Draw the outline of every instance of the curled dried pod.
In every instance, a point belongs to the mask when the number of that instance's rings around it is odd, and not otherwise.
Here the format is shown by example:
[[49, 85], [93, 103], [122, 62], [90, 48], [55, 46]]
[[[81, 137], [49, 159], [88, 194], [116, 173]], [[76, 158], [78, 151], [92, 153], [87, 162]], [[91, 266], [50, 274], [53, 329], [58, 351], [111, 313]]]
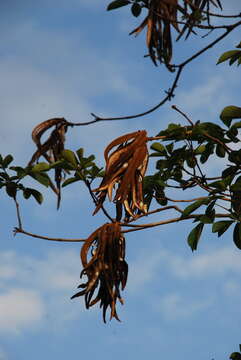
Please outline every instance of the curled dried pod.
[[128, 273], [128, 266], [125, 260], [125, 239], [121, 233], [121, 228], [119, 222], [105, 224], [92, 233], [82, 246], [80, 254], [83, 270], [81, 271], [80, 278], [86, 275], [87, 279], [86, 283], [81, 283], [78, 287], [84, 290], [82, 290], [71, 297], [71, 299], [82, 296], [85, 298], [85, 304], [87, 309], [99, 302], [100, 306], [103, 310], [103, 321], [106, 322], [106, 313], [108, 308], [110, 308], [110, 321], [113, 317], [120, 321], [116, 310], [116, 303], [118, 299], [121, 304], [123, 304], [123, 300], [120, 291], [125, 289]]
[[[147, 167], [148, 161], [147, 138], [147, 134], [145, 130], [143, 130], [121, 136], [110, 143], [106, 148], [104, 154], [105, 160], [106, 162], [105, 175], [99, 187], [92, 191], [97, 192], [98, 199], [96, 208], [94, 214], [100, 209], [107, 196], [112, 200], [112, 193], [115, 188], [115, 195], [113, 201], [118, 205], [121, 205], [129, 216], [134, 217], [137, 212], [145, 212], [146, 210], [143, 199], [143, 180]], [[121, 210], [119, 206], [119, 214], [121, 214]]]

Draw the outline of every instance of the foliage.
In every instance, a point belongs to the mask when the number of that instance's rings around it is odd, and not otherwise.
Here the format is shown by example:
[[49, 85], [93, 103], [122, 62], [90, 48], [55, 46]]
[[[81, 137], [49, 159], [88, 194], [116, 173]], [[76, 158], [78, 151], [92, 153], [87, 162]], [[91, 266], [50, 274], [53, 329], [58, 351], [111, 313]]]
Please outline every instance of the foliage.
[[[12, 166], [13, 156], [10, 154], [4, 157], [0, 156], [0, 189], [5, 189], [7, 195], [16, 203], [18, 225], [13, 232], [46, 239], [60, 241], [84, 241], [81, 251], [82, 272], [80, 277], [87, 276], [87, 282], [79, 285], [82, 290], [71, 297], [84, 296], [86, 309], [100, 302], [105, 323], [107, 309], [110, 308], [110, 317], [119, 320], [116, 309], [117, 298], [123, 304], [119, 289], [124, 290], [127, 280], [128, 266], [125, 260], [125, 233], [182, 221], [191, 220], [195, 223], [187, 238], [187, 242], [193, 252], [197, 250], [203, 229], [211, 226], [211, 231], [220, 237], [231, 227], [233, 234], [233, 242], [237, 248], [241, 250], [241, 151], [238, 147], [241, 124], [241, 108], [233, 105], [225, 107], [220, 115], [220, 124], [199, 121], [195, 123], [182, 111], [173, 105], [174, 110], [183, 116], [184, 124], [171, 123], [154, 136], [148, 134], [143, 130], [121, 136], [111, 142], [105, 149], [104, 156], [106, 164], [105, 170], [96, 164], [94, 155], [85, 156], [82, 147], [75, 152], [64, 148], [68, 127], [82, 126], [105, 120], [137, 118], [150, 113], [172, 98], [182, 71], [185, 66], [220, 41], [232, 31], [241, 25], [241, 21], [228, 25], [211, 26], [211, 18], [216, 15], [209, 10], [211, 4], [222, 10], [221, 2], [217, 0], [188, 1], [166, 0], [115, 0], [108, 5], [107, 11], [130, 5], [133, 16], [138, 18], [144, 10], [148, 13], [139, 27], [131, 32], [136, 35], [146, 27], [148, 55], [156, 66], [158, 62], [164, 63], [167, 69], [176, 73], [173, 83], [160, 103], [143, 113], [124, 117], [102, 118], [93, 114], [94, 120], [84, 123], [72, 123], [63, 118], [50, 119], [39, 124], [33, 129], [32, 138], [37, 148], [26, 167]], [[61, 202], [61, 192], [66, 187], [78, 182], [84, 183], [95, 205], [94, 214], [101, 210], [109, 221], [96, 230], [86, 239], [55, 239], [27, 232], [22, 224], [18, 200], [19, 193], [27, 200], [32, 196], [40, 205], [43, 201], [43, 195], [37, 190], [24, 185], [27, 177], [54, 191], [57, 197], [57, 209]], [[223, 34], [193, 55], [178, 65], [171, 64], [173, 46], [171, 32], [171, 26], [177, 31], [179, 40], [186, 32], [186, 38], [196, 33], [194, 29], [209, 30], [224, 30]], [[138, 220], [146, 216], [148, 220], [153, 213], [175, 211], [176, 217], [154, 223], [138, 224]], [[241, 50], [232, 50], [221, 55], [217, 64], [228, 61], [231, 66], [235, 61], [240, 65]], [[106, 195], [114, 205], [115, 212], [113, 217], [105, 208]], [[217, 173], [212, 174], [212, 163], [218, 159], [225, 160]], [[146, 175], [148, 162], [155, 161], [156, 172]], [[100, 184], [93, 190], [93, 182], [100, 180]], [[50, 131], [46, 142], [40, 139]], [[171, 198], [170, 193], [175, 188], [175, 199]], [[230, 358], [236, 360], [238, 355]]]

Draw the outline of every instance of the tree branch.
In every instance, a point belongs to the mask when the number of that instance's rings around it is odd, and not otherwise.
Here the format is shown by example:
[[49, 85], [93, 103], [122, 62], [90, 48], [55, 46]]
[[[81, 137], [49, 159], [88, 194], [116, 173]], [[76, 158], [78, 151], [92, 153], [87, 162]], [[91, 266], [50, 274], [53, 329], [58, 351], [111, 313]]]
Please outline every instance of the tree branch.
[[[98, 116], [93, 113], [90, 115], [94, 117], [94, 120], [86, 122], [78, 123], [74, 123], [68, 122], [67, 125], [70, 126], [83, 126], [92, 124], [103, 121], [127, 120], [142, 117], [147, 115], [153, 112], [159, 108], [168, 101], [169, 101], [175, 96], [174, 92], [176, 88], [181, 74], [187, 64], [188, 64], [205, 52], [210, 49], [219, 42], [227, 36], [231, 32], [236, 28], [241, 25], [241, 20], [233, 24], [225, 26], [226, 31], [206, 46], [178, 65], [172, 65], [173, 67], [178, 69], [175, 77], [173, 81], [171, 86], [168, 91], [165, 91], [167, 95], [156, 105], [143, 112], [137, 114], [125, 116], [113, 117], [106, 118]], [[236, 16], [239, 17], [241, 16]]]
[[45, 236], [43, 236], [35, 234], [28, 232], [21, 228], [15, 227], [13, 231], [14, 235], [14, 236], [19, 233], [21, 233], [28, 236], [35, 238], [51, 241], [64, 242], [83, 242], [86, 240], [84, 239], [77, 239], [59, 238], [53, 238]]

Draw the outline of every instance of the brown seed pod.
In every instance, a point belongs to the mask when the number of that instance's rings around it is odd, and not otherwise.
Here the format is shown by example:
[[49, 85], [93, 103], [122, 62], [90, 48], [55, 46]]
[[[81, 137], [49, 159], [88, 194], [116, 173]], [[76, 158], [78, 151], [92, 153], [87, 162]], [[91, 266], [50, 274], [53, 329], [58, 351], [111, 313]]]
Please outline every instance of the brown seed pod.
[[220, 0], [152, 0], [144, 2], [146, 3], [145, 7], [148, 9], [148, 13], [146, 17], [138, 27], [133, 30], [130, 34], [138, 35], [143, 29], [147, 28], [146, 38], [146, 42], [148, 50], [148, 54], [155, 65], [157, 65], [157, 62], [164, 63], [168, 70], [173, 71], [174, 70], [171, 64], [172, 54], [173, 50], [171, 28], [173, 27], [179, 34], [177, 40], [181, 38], [181, 37], [187, 29], [186, 39], [192, 31], [194, 33], [193, 28], [200, 23], [203, 16], [207, 17], [208, 24], [210, 20], [209, 9], [211, 4], [222, 9]]
[[[63, 118], [54, 118], [43, 122], [39, 124], [33, 129], [32, 134], [32, 138], [37, 147], [37, 151], [33, 155], [28, 165], [29, 166], [33, 166], [34, 163], [38, 161], [42, 155], [50, 164], [60, 159], [63, 149], [64, 151], [65, 134], [67, 130], [67, 121]], [[50, 185], [53, 191], [57, 194], [58, 198], [57, 204], [57, 208], [59, 208], [61, 197], [61, 193], [60, 188], [62, 177], [62, 173], [61, 169], [55, 168], [55, 178], [56, 188], [51, 182]], [[47, 140], [42, 144], [41, 142], [41, 138], [44, 133], [52, 127], [54, 128]]]
[[[93, 191], [98, 192], [98, 202], [94, 214], [98, 212], [106, 198], [107, 194], [111, 202], [112, 198], [112, 193], [114, 188], [117, 187], [113, 202], [124, 207], [127, 213], [130, 216], [134, 217], [136, 212], [145, 212], [146, 210], [143, 199], [142, 183], [146, 170], [148, 161], [147, 138], [146, 130], [143, 130], [121, 136], [110, 143], [105, 150], [104, 155], [106, 163], [105, 175], [99, 187]], [[119, 215], [121, 213], [119, 205]]]
[[[116, 222], [116, 223], [105, 224], [92, 233], [82, 246], [80, 254], [83, 269], [79, 277], [87, 276], [87, 282], [79, 285], [82, 290], [71, 297], [71, 299], [82, 296], [85, 296], [85, 304], [87, 309], [100, 301], [100, 307], [103, 307], [103, 321], [106, 322], [106, 313], [109, 306], [110, 310], [110, 321], [113, 317], [120, 321], [116, 311], [116, 304], [117, 298], [123, 305], [123, 300], [120, 294], [120, 290], [124, 290], [127, 281], [128, 271], [128, 266], [125, 260], [125, 238], [122, 236], [121, 231], [120, 224]], [[90, 260], [87, 259], [91, 255]]]

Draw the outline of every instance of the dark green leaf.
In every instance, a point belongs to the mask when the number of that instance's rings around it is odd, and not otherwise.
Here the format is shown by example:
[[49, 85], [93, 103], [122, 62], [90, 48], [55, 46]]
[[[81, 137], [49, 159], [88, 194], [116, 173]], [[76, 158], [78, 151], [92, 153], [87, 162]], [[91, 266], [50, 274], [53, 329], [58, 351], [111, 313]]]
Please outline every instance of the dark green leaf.
[[28, 174], [25, 168], [24, 168], [17, 166], [14, 166], [10, 167], [10, 170], [16, 171], [17, 172], [17, 176], [20, 178], [22, 178]]
[[229, 166], [229, 167], [224, 170], [223, 170], [222, 174], [222, 178], [224, 178], [228, 176], [234, 176], [238, 169], [238, 167], [234, 166]]
[[233, 360], [241, 360], [241, 354], [238, 352], [234, 352], [230, 355], [230, 359]]
[[28, 199], [31, 195], [31, 193], [30, 188], [27, 188], [23, 189], [23, 195], [25, 199]]
[[233, 223], [233, 221], [217, 221], [219, 222], [215, 222], [212, 227], [212, 232], [215, 233], [217, 232], [218, 233], [218, 237], [220, 237]]
[[196, 227], [193, 228], [188, 237], [188, 243], [191, 248], [192, 251], [196, 250], [204, 225], [203, 223], [199, 223]]
[[134, 16], [137, 17], [141, 14], [142, 9], [140, 5], [139, 4], [135, 2], [135, 4], [134, 2], [131, 8], [131, 11]]
[[47, 174], [43, 173], [38, 173], [30, 172], [29, 175], [37, 181], [43, 185], [47, 187], [49, 186], [50, 180]]
[[13, 161], [13, 156], [9, 154], [10, 155], [8, 155], [4, 158], [2, 162], [2, 166], [3, 168], [7, 168], [9, 164]]
[[68, 162], [75, 168], [79, 165], [78, 164], [77, 159], [73, 151], [66, 149], [67, 150], [63, 150], [62, 155], [64, 159]]
[[63, 182], [62, 187], [64, 187], [70, 184], [75, 182], [80, 181], [80, 178], [74, 177], [72, 177], [67, 179]]
[[31, 194], [39, 204], [42, 204], [43, 200], [43, 195], [38, 191], [34, 189], [30, 188], [29, 189], [31, 193]]
[[208, 224], [213, 223], [213, 219], [207, 216], [207, 215], [203, 215], [199, 217], [199, 221], [204, 224]]
[[241, 251], [241, 224], [240, 222], [236, 224], [233, 232], [233, 240], [238, 249], [240, 249]]
[[228, 106], [223, 109], [220, 115], [220, 118], [224, 124], [228, 127], [229, 127], [233, 119], [241, 118], [241, 108], [236, 106], [231, 106], [233, 105], [229, 106]]
[[233, 56], [241, 52], [238, 50], [230, 50], [232, 51], [228, 51], [222, 54], [218, 60], [217, 64], [219, 64], [223, 62], [228, 60], [229, 59]]
[[7, 183], [6, 186], [6, 191], [8, 195], [9, 196], [15, 199], [16, 197], [17, 189], [17, 185], [15, 183], [11, 182], [9, 183]]
[[210, 187], [215, 187], [213, 188], [220, 190], [218, 191], [222, 191], [226, 190], [227, 186], [224, 180], [219, 180], [221, 181], [216, 181], [209, 184]]
[[107, 6], [107, 11], [108, 11], [122, 7], [128, 5], [130, 2], [126, 0], [116, 0], [112, 2]]
[[187, 216], [193, 212], [197, 209], [202, 205], [204, 204], [208, 204], [211, 200], [212, 199], [205, 198], [204, 199], [198, 200], [193, 203], [185, 208], [182, 214], [182, 217], [186, 217]]
[[81, 148], [76, 151], [76, 152], [79, 159], [80, 160], [83, 158], [84, 150], [85, 149]]
[[1, 177], [5, 180], [9, 181], [10, 180], [10, 176], [6, 173], [4, 172], [0, 172], [0, 177]]
[[174, 146], [174, 143], [169, 143], [171, 144], [166, 145], [166, 148], [169, 154], [172, 154]]
[[216, 148], [216, 152], [217, 156], [221, 158], [225, 157], [226, 151], [224, 147], [220, 144], [217, 144]]
[[241, 57], [241, 51], [239, 51], [231, 57], [229, 63], [230, 66], [236, 61], [240, 59]]

